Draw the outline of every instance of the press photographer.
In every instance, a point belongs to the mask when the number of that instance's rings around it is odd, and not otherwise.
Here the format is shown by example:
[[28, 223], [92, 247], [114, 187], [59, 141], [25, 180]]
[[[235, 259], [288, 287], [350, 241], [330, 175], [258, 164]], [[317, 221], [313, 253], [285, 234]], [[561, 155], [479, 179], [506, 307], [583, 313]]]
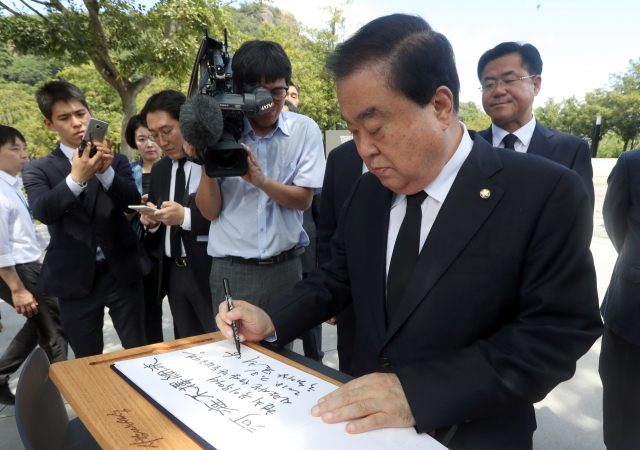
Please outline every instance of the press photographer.
[[[204, 217], [212, 221], [209, 236], [208, 252], [213, 258], [210, 280], [213, 303], [216, 307], [224, 298], [222, 279], [228, 277], [233, 295], [259, 306], [266, 306], [278, 300], [292, 288], [302, 277], [301, 263], [298, 257], [310, 241], [302, 226], [302, 212], [310, 207], [314, 193], [319, 192], [322, 185], [325, 163], [320, 129], [314, 121], [304, 116], [282, 111], [291, 77], [291, 63], [281, 46], [274, 42], [257, 40], [245, 43], [236, 53], [232, 61], [233, 84], [239, 94], [254, 92], [260, 85], [269, 90], [273, 99], [273, 106], [268, 113], [242, 118], [243, 129], [237, 141], [246, 148], [248, 171], [241, 177], [213, 178], [207, 175], [207, 167], [202, 165], [202, 177], [196, 198], [197, 204]], [[194, 145], [199, 146], [182, 130], [188, 143], [185, 148], [190, 157], [196, 157]]]

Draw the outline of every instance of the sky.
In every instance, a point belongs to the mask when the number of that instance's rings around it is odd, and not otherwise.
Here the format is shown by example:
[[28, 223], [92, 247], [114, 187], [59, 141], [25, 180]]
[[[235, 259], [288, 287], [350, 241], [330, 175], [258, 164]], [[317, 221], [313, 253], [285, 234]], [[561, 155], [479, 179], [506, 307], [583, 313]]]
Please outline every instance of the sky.
[[[371, 20], [384, 15], [400, 12], [419, 15], [450, 40], [455, 53], [461, 85], [460, 101], [472, 101], [481, 106], [481, 94], [476, 73], [478, 60], [483, 52], [504, 41], [519, 41], [531, 43], [540, 51], [543, 60], [542, 87], [533, 107], [542, 106], [550, 96], [558, 100], [575, 95], [580, 98], [593, 89], [607, 86], [610, 74], [625, 71], [630, 59], [640, 59], [640, 0], [600, 0], [514, 0], [510, 1], [488, 0], [401, 0], [353, 0], [351, 4], [344, 7], [347, 24], [346, 37]], [[323, 27], [330, 14], [321, 10], [321, 6], [340, 6], [345, 1], [335, 0], [304, 1], [300, 0], [274, 0], [272, 4], [293, 14], [299, 22], [312, 27]]]

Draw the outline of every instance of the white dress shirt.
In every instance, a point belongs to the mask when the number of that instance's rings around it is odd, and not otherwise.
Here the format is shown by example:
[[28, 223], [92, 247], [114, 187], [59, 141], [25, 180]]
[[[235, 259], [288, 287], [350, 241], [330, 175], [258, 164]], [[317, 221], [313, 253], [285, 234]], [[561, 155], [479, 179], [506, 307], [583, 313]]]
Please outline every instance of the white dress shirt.
[[[422, 213], [422, 218], [420, 236], [420, 250], [421, 250], [436, 219], [439, 211], [448, 194], [453, 183], [462, 165], [467, 158], [473, 146], [473, 141], [470, 137], [465, 126], [461, 123], [463, 130], [463, 137], [456, 151], [435, 179], [424, 190], [428, 195], [421, 205]], [[400, 227], [405, 216], [407, 203], [405, 195], [395, 193], [392, 202], [387, 240], [386, 271], [387, 277], [393, 251]]]
[[[536, 125], [535, 117], [533, 114], [530, 121], [519, 129], [512, 133], [518, 138], [515, 143], [514, 146], [515, 151], [523, 153], [527, 153]], [[503, 142], [504, 137], [510, 133], [492, 124], [492, 130], [493, 146], [499, 148], [504, 148], [505, 146]]]
[[[105, 192], [108, 191], [112, 184], [114, 179], [115, 173], [114, 169], [110, 166], [103, 174], [97, 174], [95, 175], [102, 185]], [[70, 173], [66, 179], [66, 183], [73, 194], [77, 197], [89, 186], [86, 183], [84, 187], [73, 181]], [[73, 164], [73, 156], [76, 150], [61, 143], [59, 144], [62, 151], [68, 159], [71, 164]], [[98, 244], [96, 251], [96, 260], [99, 261], [105, 259], [104, 253]], [[86, 147], [86, 151], [90, 151], [90, 147]]]
[[32, 220], [27, 201], [24, 196], [21, 189], [22, 183], [21, 179], [0, 171], [0, 268], [10, 267], [19, 264], [29, 263], [38, 261], [42, 253], [38, 241], [34, 224]]

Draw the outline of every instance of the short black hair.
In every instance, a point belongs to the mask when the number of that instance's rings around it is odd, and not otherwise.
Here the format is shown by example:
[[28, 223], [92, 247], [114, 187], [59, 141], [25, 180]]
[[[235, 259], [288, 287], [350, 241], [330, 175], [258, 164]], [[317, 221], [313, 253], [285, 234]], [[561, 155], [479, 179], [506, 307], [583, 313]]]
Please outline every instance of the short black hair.
[[65, 80], [55, 80], [46, 83], [35, 92], [35, 97], [39, 108], [46, 119], [52, 122], [52, 110], [54, 105], [59, 102], [68, 103], [72, 101], [77, 101], [81, 103], [89, 110], [83, 93], [79, 88]]
[[263, 40], [252, 40], [244, 43], [235, 53], [232, 62], [232, 68], [234, 81], [242, 88], [245, 84], [254, 85], [259, 84], [263, 78], [267, 82], [272, 82], [283, 78], [288, 87], [290, 85], [292, 73], [291, 63], [289, 59], [281, 45], [275, 42]]
[[26, 144], [26, 141], [23, 135], [16, 129], [12, 127], [8, 126], [0, 125], [0, 147], [1, 147], [7, 144], [14, 144], [18, 138], [19, 139]]
[[425, 20], [417, 16], [402, 14], [392, 14], [374, 20], [363, 26], [351, 37], [342, 43], [326, 58], [326, 69], [339, 81], [372, 64], [380, 63], [384, 65], [388, 86], [422, 107], [426, 106], [433, 98], [437, 89], [442, 85], [450, 89], [453, 95], [454, 112], [458, 112], [460, 84], [456, 68], [454, 52], [451, 45], [445, 36], [433, 30]]
[[186, 96], [181, 92], [174, 90], [164, 90], [150, 96], [140, 113], [146, 123], [146, 117], [148, 113], [158, 111], [166, 111], [169, 115], [169, 116], [175, 120], [179, 120], [181, 106], [186, 102]]
[[289, 89], [291, 86], [295, 87], [298, 93], [299, 96], [301, 92], [301, 91], [300, 87], [295, 83], [292, 80], [289, 84]]
[[135, 134], [139, 127], [143, 127], [147, 128], [145, 117], [140, 114], [131, 117], [128, 123], [125, 132], [125, 140], [130, 147], [137, 149]]
[[487, 64], [492, 61], [507, 55], [516, 54], [520, 55], [522, 62], [522, 67], [531, 75], [541, 75], [543, 64], [539, 51], [532, 44], [517, 42], [504, 42], [485, 52], [479, 60], [477, 68], [478, 79], [482, 82], [482, 73]]

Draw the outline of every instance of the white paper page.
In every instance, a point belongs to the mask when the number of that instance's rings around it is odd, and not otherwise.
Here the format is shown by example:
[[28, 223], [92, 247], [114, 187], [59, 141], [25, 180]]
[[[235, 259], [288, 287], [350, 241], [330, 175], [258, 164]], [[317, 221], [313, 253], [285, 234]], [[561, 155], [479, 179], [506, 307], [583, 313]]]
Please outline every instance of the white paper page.
[[261, 450], [303, 449], [314, 450], [346, 450], [409, 449], [438, 450], [446, 448], [426, 434], [417, 434], [413, 428], [377, 430], [357, 435], [349, 435], [345, 429], [346, 423], [326, 425], [320, 418], [312, 417], [310, 411], [320, 398], [335, 390], [337, 386], [283, 363], [243, 345], [241, 358], [236, 352], [235, 345], [226, 340], [214, 343], [147, 357], [118, 362], [114, 365], [133, 382], [188, 427], [218, 450], [250, 449]]

